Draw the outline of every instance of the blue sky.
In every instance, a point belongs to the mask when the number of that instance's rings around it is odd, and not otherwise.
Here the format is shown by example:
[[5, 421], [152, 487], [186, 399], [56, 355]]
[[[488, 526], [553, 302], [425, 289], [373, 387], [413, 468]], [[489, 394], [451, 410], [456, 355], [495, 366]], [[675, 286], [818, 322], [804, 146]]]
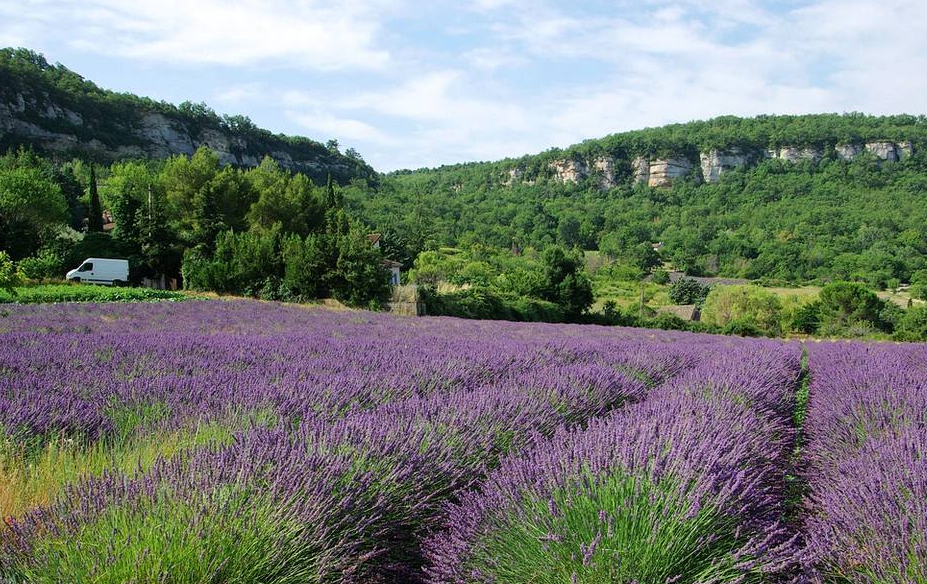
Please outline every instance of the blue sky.
[[396, 0], [158, 0], [0, 0], [0, 46], [26, 46], [106, 87], [172, 102], [205, 102], [221, 113], [244, 114], [264, 128], [354, 147], [379, 171], [517, 156], [625, 130], [727, 114], [796, 113], [863, 111], [871, 113], [923, 113], [927, 84], [927, 10], [926, 0], [717, 0], [548, 2], [544, 0], [474, 0], [419, 2]]

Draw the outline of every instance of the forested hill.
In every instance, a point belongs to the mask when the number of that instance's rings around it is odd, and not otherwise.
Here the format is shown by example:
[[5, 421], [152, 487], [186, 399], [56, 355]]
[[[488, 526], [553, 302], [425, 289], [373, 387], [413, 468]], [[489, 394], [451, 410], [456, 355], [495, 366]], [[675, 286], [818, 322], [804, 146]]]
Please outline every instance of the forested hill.
[[191, 154], [201, 145], [212, 147], [223, 163], [244, 167], [257, 166], [265, 155], [270, 155], [283, 167], [306, 174], [318, 184], [323, 184], [329, 174], [338, 182], [346, 183], [355, 178], [376, 179], [376, 173], [352, 149], [343, 154], [337, 149], [306, 138], [275, 134], [257, 127], [245, 116], [220, 116], [203, 104], [184, 103], [178, 106], [133, 95], [105, 90], [59, 64], [51, 65], [40, 55], [25, 49], [0, 49], [0, 152], [21, 145], [28, 145], [48, 154], [65, 159], [71, 157], [91, 158], [101, 162], [140, 157], [163, 158], [179, 154]]
[[424, 244], [465, 246], [475, 243], [504, 247], [544, 246], [553, 243], [607, 252], [610, 256], [638, 263], [653, 243], [662, 243], [660, 259], [695, 274], [804, 281], [841, 278], [866, 280], [881, 286], [893, 280], [906, 281], [913, 271], [927, 266], [927, 118], [907, 115], [877, 117], [857, 113], [793, 116], [727, 117], [629, 132], [517, 159], [390, 173], [377, 192], [357, 192], [349, 198], [368, 222], [393, 228]]

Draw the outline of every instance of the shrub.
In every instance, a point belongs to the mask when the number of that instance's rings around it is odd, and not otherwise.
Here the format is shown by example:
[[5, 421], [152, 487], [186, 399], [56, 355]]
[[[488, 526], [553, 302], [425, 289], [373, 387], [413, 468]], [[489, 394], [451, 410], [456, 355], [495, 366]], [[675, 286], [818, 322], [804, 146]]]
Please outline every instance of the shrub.
[[927, 269], [923, 269], [915, 272], [911, 277], [911, 282], [910, 293], [912, 297], [919, 299], [927, 300]]
[[664, 285], [668, 283], [670, 279], [669, 273], [665, 270], [660, 269], [653, 272], [652, 276], [652, 280], [655, 284]]
[[821, 319], [820, 313], [821, 307], [820, 301], [816, 300], [798, 308], [793, 317], [790, 326], [791, 330], [799, 333], [810, 334], [817, 332]]
[[[712, 289], [705, 300], [702, 312], [702, 321], [720, 327], [724, 330], [733, 323], [734, 330], [753, 333], [757, 332], [773, 336], [781, 333], [780, 319], [781, 305], [776, 295], [760, 287], [751, 285], [742, 285], [738, 286], [719, 286]], [[744, 336], [760, 336], [755, 334], [745, 334]], [[740, 331], [725, 334], [741, 334]]]
[[670, 287], [669, 294], [672, 303], [682, 305], [689, 304], [702, 305], [710, 290], [710, 286], [704, 286], [694, 279], [685, 277], [678, 280]]
[[382, 257], [378, 249], [371, 246], [365, 234], [359, 230], [354, 230], [340, 239], [337, 262], [334, 271], [325, 275], [332, 295], [339, 300], [351, 306], [376, 306], [390, 295], [389, 274], [382, 264]]
[[764, 336], [764, 330], [763, 332], [751, 318], [742, 318], [740, 319], [734, 319], [725, 324], [721, 330], [722, 334], [729, 335], [733, 335], [745, 337], [759, 337]]
[[0, 289], [7, 292], [12, 295], [15, 294], [15, 288], [20, 285], [21, 281], [12, 261], [6, 251], [0, 251]]
[[53, 279], [62, 277], [64, 270], [64, 262], [62, 257], [58, 254], [51, 250], [41, 250], [37, 256], [22, 259], [18, 263], [18, 268], [20, 272], [25, 278], [33, 280]]
[[894, 340], [920, 342], [927, 341], [927, 305], [922, 304], [913, 306], [904, 312], [896, 327], [894, 336]]
[[885, 305], [876, 294], [861, 284], [850, 282], [836, 282], [825, 285], [820, 294], [821, 310], [821, 324], [832, 332], [852, 328], [857, 331], [868, 328], [886, 328], [886, 323], [879, 317]]
[[89, 233], [71, 247], [64, 259], [65, 265], [72, 268], [77, 267], [85, 259], [89, 257], [106, 258], [123, 258], [127, 255], [120, 242], [113, 239], [108, 233]]

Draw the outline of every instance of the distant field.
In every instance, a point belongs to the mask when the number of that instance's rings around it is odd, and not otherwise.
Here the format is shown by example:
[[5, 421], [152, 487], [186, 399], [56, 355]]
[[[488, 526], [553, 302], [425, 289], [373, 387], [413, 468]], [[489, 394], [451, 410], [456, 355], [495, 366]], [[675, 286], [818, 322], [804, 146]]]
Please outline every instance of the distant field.
[[927, 345], [786, 342], [627, 328], [398, 317], [361, 311], [337, 311], [244, 300], [194, 302], [8, 305], [0, 313], [0, 581], [9, 583], [380, 582], [476, 583], [732, 582], [922, 582], [927, 574], [927, 498], [927, 438], [921, 430], [927, 422]]

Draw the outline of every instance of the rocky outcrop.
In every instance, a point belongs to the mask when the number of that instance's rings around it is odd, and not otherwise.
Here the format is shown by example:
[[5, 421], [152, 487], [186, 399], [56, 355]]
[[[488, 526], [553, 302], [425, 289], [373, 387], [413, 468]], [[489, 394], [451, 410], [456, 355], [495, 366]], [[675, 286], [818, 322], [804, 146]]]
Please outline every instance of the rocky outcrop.
[[704, 181], [708, 183], [713, 183], [718, 181], [723, 173], [729, 170], [747, 165], [751, 162], [751, 157], [737, 148], [724, 151], [717, 149], [712, 149], [707, 152], [700, 153], [700, 164]]
[[615, 172], [615, 161], [612, 157], [600, 156], [594, 160], [592, 166], [594, 173], [598, 178], [600, 188], [607, 189], [614, 187], [616, 183]]
[[639, 156], [634, 158], [631, 164], [631, 168], [633, 180], [636, 184], [645, 184], [649, 183], [650, 173], [650, 161], [646, 158]]
[[835, 152], [838, 158], [842, 160], [848, 161], [852, 160], [860, 154], [864, 149], [862, 145], [856, 144], [839, 144], [835, 146]]
[[[553, 179], [563, 183], [578, 184], [591, 177], [597, 178], [599, 187], [604, 190], [618, 185], [618, 178], [629, 166], [633, 184], [646, 184], [655, 188], [665, 188], [671, 186], [674, 181], [689, 174], [696, 164], [682, 155], [655, 160], [645, 156], [637, 156], [629, 161], [608, 156], [583, 159], [575, 156], [551, 161], [548, 165], [552, 172]], [[705, 183], [717, 183], [724, 173], [733, 169], [752, 165], [764, 159], [775, 159], [793, 163], [807, 161], [816, 163], [825, 158], [824, 148], [816, 146], [797, 146], [786, 145], [776, 148], [748, 150], [735, 147], [726, 149], [714, 148], [700, 153], [698, 163]], [[867, 151], [885, 161], [896, 161], [913, 154], [914, 146], [910, 141], [894, 142], [881, 140], [867, 143], [847, 143], [834, 146], [834, 154], [837, 158], [850, 161]], [[529, 183], [523, 167], [516, 167], [503, 172], [502, 184], [507, 186], [517, 181]], [[623, 169], [622, 173], [615, 172], [619, 168]]]
[[82, 113], [58, 103], [46, 93], [41, 91], [16, 90], [0, 94], [0, 147], [30, 145], [50, 154], [64, 157], [89, 156], [108, 162], [120, 159], [141, 157], [164, 158], [175, 155], [191, 155], [201, 146], [207, 146], [215, 152], [221, 163], [245, 167], [257, 166], [266, 154], [287, 170], [304, 172], [318, 182], [324, 182], [329, 174], [336, 180], [344, 182], [358, 176], [371, 179], [377, 175], [373, 170], [319, 144], [306, 140], [297, 142], [267, 133], [240, 134], [217, 121], [193, 124], [167, 112], [148, 110], [121, 113], [120, 120], [107, 119], [105, 114]]
[[816, 147], [783, 146], [777, 149], [773, 148], [766, 150], [766, 157], [794, 163], [805, 161], [818, 162], [823, 157], [823, 153], [821, 149]]
[[895, 145], [893, 142], [885, 141], [877, 141], [875, 142], [869, 142], [865, 144], [865, 150], [881, 160], [894, 162], [899, 159], [897, 150]]
[[865, 150], [881, 160], [888, 162], [895, 162], [913, 154], [914, 151], [912, 142], [904, 141], [896, 143], [889, 141], [874, 141], [865, 144]]
[[683, 177], [691, 171], [693, 167], [693, 163], [684, 158], [678, 157], [661, 159], [651, 161], [649, 167], [649, 174], [648, 185], [657, 188], [665, 188], [672, 185], [673, 180]]
[[565, 159], [551, 161], [548, 165], [553, 171], [555, 180], [564, 183], [577, 184], [589, 176], [589, 168], [584, 161], [574, 158], [567, 158]]
[[524, 175], [524, 169], [520, 167], [516, 167], [509, 169], [503, 173], [503, 177], [502, 184], [505, 186], [509, 186], [515, 182], [521, 180]]

